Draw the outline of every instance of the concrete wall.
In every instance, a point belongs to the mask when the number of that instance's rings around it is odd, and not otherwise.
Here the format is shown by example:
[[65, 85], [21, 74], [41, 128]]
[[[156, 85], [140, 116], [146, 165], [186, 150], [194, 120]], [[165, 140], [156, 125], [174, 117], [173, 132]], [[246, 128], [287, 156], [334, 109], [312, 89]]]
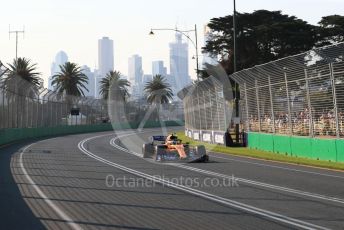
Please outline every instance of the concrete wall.
[[[33, 128], [20, 128], [4, 129], [0, 129], [0, 146], [6, 144], [17, 141], [33, 138], [39, 138], [44, 137], [64, 135], [69, 134], [86, 133], [91, 132], [110, 131], [114, 129], [134, 129], [138, 128], [139, 124], [138, 122], [132, 122], [134, 123], [117, 124], [113, 126], [109, 123], [104, 124], [88, 125], [66, 126], [45, 127]], [[161, 125], [159, 121], [147, 121], [144, 126], [144, 128], [149, 128], [160, 127]], [[180, 126], [184, 124], [179, 121], [165, 121], [164, 124], [166, 126]]]

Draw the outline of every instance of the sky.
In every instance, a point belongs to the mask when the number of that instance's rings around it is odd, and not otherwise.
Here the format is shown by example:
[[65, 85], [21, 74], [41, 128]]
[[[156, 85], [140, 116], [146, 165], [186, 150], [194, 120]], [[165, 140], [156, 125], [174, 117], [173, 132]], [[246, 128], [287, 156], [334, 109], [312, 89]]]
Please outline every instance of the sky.
[[[224, 16], [233, 13], [233, 2], [229, 0], [175, 0], [171, 1], [161, 0], [32, 0], [1, 0], [0, 5], [0, 60], [4, 63], [11, 63], [15, 57], [15, 36], [8, 33], [10, 24], [12, 30], [22, 30], [25, 26], [25, 35], [19, 34], [18, 57], [25, 57], [29, 58], [38, 65], [38, 69], [45, 81], [45, 87], [50, 73], [50, 67], [57, 52], [61, 50], [65, 51], [71, 61], [81, 65], [87, 65], [93, 69], [98, 65], [97, 40], [104, 36], [110, 37], [114, 42], [114, 68], [127, 76], [128, 68], [128, 58], [135, 53], [143, 57], [143, 69], [145, 74], [150, 74], [152, 61], [163, 59], [165, 66], [169, 67], [169, 50], [168, 43], [174, 41], [174, 33], [170, 31], [157, 31], [153, 37], [148, 35], [150, 28], [177, 28], [181, 30], [193, 29], [196, 23], [198, 30], [198, 38], [200, 47], [204, 44], [203, 33], [203, 28], [211, 18]], [[259, 9], [280, 10], [286, 14], [293, 15], [312, 24], [317, 24], [323, 16], [334, 14], [344, 15], [344, 0], [236, 0], [236, 7], [238, 12], [252, 12]], [[195, 50], [190, 42], [189, 47], [189, 67], [191, 77], [195, 77], [195, 60], [190, 58], [195, 54]], [[194, 33], [189, 35], [194, 40]]]

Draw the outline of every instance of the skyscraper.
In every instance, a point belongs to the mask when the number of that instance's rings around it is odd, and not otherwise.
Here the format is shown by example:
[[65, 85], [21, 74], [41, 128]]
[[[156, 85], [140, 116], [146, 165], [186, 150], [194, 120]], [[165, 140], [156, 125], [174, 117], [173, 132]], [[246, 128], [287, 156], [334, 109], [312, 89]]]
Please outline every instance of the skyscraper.
[[104, 77], [109, 71], [114, 70], [114, 57], [113, 44], [113, 40], [112, 40], [107, 37], [103, 37], [103, 38], [98, 40], [98, 63], [99, 73], [101, 77]]
[[152, 80], [152, 77], [154, 77], [150, 74], [144, 74], [143, 77], [143, 86], [144, 88], [145, 84]]
[[165, 66], [164, 68], [164, 64], [163, 61], [153, 61], [152, 64], [152, 75], [155, 76], [153, 75], [158, 75], [158, 74], [166, 77], [167, 75], [167, 70]]
[[176, 32], [175, 37], [176, 39], [174, 43], [170, 43], [170, 74], [174, 79], [175, 84], [175, 89], [176, 93], [191, 82], [190, 75], [189, 77], [188, 62], [188, 44], [183, 42], [182, 39], [182, 34]]
[[142, 57], [138, 55], [134, 55], [128, 58], [128, 75], [129, 81], [133, 84], [142, 82], [142, 77], [143, 73], [142, 66]]
[[128, 77], [130, 82], [132, 86], [132, 92], [131, 92], [133, 97], [139, 97], [142, 95], [143, 85], [143, 80], [142, 59], [143, 58], [138, 55], [132, 55], [128, 60]]
[[87, 90], [88, 88], [88, 93], [85, 89], [84, 92], [85, 96], [90, 97], [96, 97], [95, 92], [96, 94], [96, 88], [95, 90], [96, 84], [95, 73], [93, 73], [89, 67], [85, 65], [83, 66], [82, 67], [82, 71], [88, 78], [88, 83], [86, 85]]
[[68, 58], [67, 54], [63, 51], [59, 51], [56, 55], [54, 60], [52, 64], [51, 65], [51, 75], [48, 80], [48, 89], [50, 90], [54, 90], [54, 88], [51, 83], [52, 83], [52, 76], [58, 73], [61, 69], [60, 70], [60, 65], [64, 65], [67, 61], [68, 63]]

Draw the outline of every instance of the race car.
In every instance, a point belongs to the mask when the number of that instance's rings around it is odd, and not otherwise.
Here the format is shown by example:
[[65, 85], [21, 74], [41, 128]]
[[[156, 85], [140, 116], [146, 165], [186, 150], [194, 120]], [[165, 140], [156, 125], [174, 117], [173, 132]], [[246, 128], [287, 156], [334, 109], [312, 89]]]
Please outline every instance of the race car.
[[194, 146], [190, 146], [189, 143], [184, 143], [174, 135], [167, 136], [154, 136], [150, 137], [150, 142], [143, 144], [142, 151], [144, 158], [150, 158], [158, 162], [166, 163], [167, 162], [183, 162], [188, 163], [205, 162], [209, 162], [209, 157], [206, 153], [205, 147], [202, 145]]

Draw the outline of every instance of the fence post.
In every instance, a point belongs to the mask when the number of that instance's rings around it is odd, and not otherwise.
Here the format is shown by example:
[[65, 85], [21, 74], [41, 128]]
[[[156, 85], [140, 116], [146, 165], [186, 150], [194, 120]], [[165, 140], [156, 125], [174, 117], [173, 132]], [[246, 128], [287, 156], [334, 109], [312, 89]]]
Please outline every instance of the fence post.
[[[50, 124], [51, 122], [50, 126], [53, 126], [53, 119], [54, 121], [53, 116], [54, 115], [53, 112], [54, 102], [52, 101], [50, 101]], [[49, 98], [48, 100], [50, 100], [50, 95]]]
[[259, 103], [259, 95], [258, 82], [256, 78], [255, 80], [255, 84], [256, 94], [257, 108], [258, 118], [259, 132], [261, 132], [261, 117]]
[[274, 113], [273, 98], [272, 90], [271, 85], [271, 81], [270, 76], [268, 76], [269, 92], [270, 96], [271, 112], [272, 118], [271, 116], [272, 120], [272, 131], [275, 135], [276, 132], [275, 127], [275, 117]]
[[15, 95], [16, 99], [15, 101], [16, 103], [16, 124], [15, 128], [19, 128], [19, 119], [20, 121], [19, 112], [19, 108], [20, 98], [18, 94]]
[[33, 128], [33, 124], [34, 110], [34, 98], [32, 98], [31, 101], [32, 105], [31, 103], [31, 115], [30, 124], [31, 128]]
[[306, 85], [307, 100], [308, 104], [309, 112], [309, 127], [310, 125], [309, 131], [309, 135], [310, 137], [314, 137], [314, 133], [313, 120], [312, 112], [311, 101], [309, 87], [308, 76], [307, 69], [304, 69]]
[[286, 72], [284, 72], [285, 85], [286, 89], [287, 98], [288, 112], [288, 121], [289, 131], [289, 135], [293, 135], [293, 134], [292, 117], [290, 101], [289, 90], [288, 85], [288, 81]]
[[247, 132], [251, 131], [250, 130], [249, 114], [248, 107], [247, 91], [246, 82], [244, 84], [245, 100], [245, 104], [246, 116], [246, 124]]
[[191, 98], [190, 96], [189, 100], [191, 100], [191, 102], [190, 106], [192, 106], [192, 110], [193, 116], [192, 115], [193, 119], [192, 126], [193, 130], [196, 129], [195, 113], [195, 104], [193, 98], [193, 94]]
[[220, 114], [218, 106], [219, 102], [218, 104], [218, 93], [215, 88], [215, 94], [216, 108], [218, 116], [218, 128], [219, 132], [221, 129]]
[[339, 121], [338, 113], [337, 96], [335, 82], [335, 80], [333, 70], [333, 64], [329, 62], [330, 76], [332, 88], [333, 99], [334, 111], [336, 126], [336, 137], [339, 138], [340, 138], [340, 134]]
[[12, 119], [10, 115], [11, 115], [11, 110], [10, 103], [11, 105], [10, 100], [10, 95], [7, 91], [6, 95], [7, 101], [7, 117], [8, 121], [7, 124], [7, 128], [11, 128], [12, 121], [11, 121]]
[[[2, 113], [3, 119], [1, 123], [2, 124], [1, 126], [2, 128], [6, 128], [6, 124], [4, 123], [6, 123], [5, 114], [5, 93], [3, 89], [1, 90], [2, 92]], [[7, 106], [8, 108], [8, 105]]]
[[199, 130], [203, 129], [202, 128], [202, 122], [201, 113], [199, 99], [199, 94], [198, 89], [196, 89], [197, 91], [196, 90], [197, 94], [198, 107], [199, 119]]
[[207, 112], [206, 103], [206, 98], [204, 94], [204, 91], [202, 91], [203, 97], [203, 102], [205, 103], [203, 103], [205, 119], [205, 129], [208, 130], [208, 122], [207, 115], [206, 110]]
[[35, 126], [36, 128], [39, 127], [39, 122], [38, 124], [39, 116], [39, 103], [40, 105], [39, 98], [41, 96], [38, 96], [37, 100], [36, 98], [36, 111], [35, 122]]
[[44, 121], [44, 105], [45, 101], [43, 96], [42, 100], [42, 104], [41, 109], [42, 109], [41, 111], [42, 117], [42, 121], [41, 119], [42, 123], [41, 121], [41, 126], [45, 126]]
[[60, 102], [58, 103], [60, 108], [60, 113], [59, 120], [58, 124], [61, 125], [62, 124], [63, 114], [63, 105], [62, 101], [58, 101]]
[[211, 124], [212, 132], [214, 129], [213, 114], [212, 107], [212, 103], [211, 92], [209, 88], [209, 92], [208, 90], [209, 94], [209, 98], [210, 108]]

